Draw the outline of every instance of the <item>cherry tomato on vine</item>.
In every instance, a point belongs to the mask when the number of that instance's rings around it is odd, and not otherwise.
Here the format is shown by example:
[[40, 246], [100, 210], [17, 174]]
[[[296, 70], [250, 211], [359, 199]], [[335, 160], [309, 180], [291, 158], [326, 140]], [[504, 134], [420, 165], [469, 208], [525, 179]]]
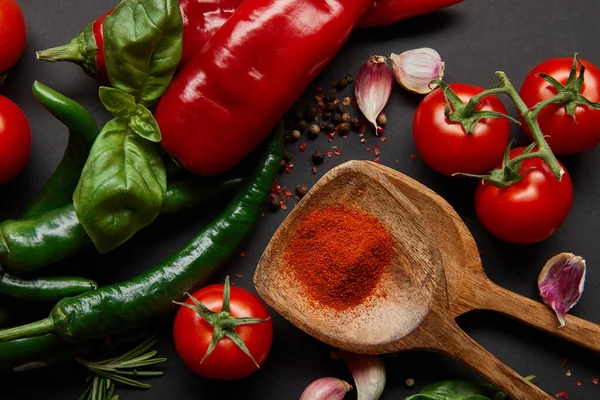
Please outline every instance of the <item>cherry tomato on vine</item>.
[[[519, 170], [524, 176], [520, 181], [506, 188], [498, 188], [484, 181], [478, 184], [475, 194], [475, 208], [479, 221], [489, 232], [500, 239], [513, 244], [531, 244], [545, 240], [558, 230], [567, 218], [573, 202], [573, 191], [571, 178], [566, 170], [560, 182], [556, 179], [547, 164], [541, 158], [533, 158], [524, 161]], [[511, 150], [510, 155], [511, 159], [521, 154], [526, 147], [520, 147]]]
[[31, 132], [29, 123], [24, 113], [14, 102], [7, 98], [0, 95], [0, 185], [11, 180], [21, 172], [27, 163], [30, 154], [31, 146]]
[[[544, 134], [549, 145], [555, 154], [573, 154], [585, 151], [593, 147], [600, 142], [600, 110], [595, 110], [586, 105], [578, 105], [575, 110], [574, 117], [567, 114], [565, 105], [552, 104], [544, 108], [539, 115], [538, 120], [541, 130]], [[553, 77], [562, 85], [566, 84], [573, 62], [573, 58], [552, 58], [541, 63], [532, 69], [526, 77], [520, 89], [520, 96], [528, 107], [532, 107], [541, 101], [551, 98], [557, 94], [557, 90], [538, 74], [544, 73]], [[588, 61], [580, 59], [578, 60], [585, 65], [584, 83], [580, 93], [591, 102], [600, 102], [600, 69]], [[525, 132], [531, 140], [532, 134], [525, 128]], [[579, 75], [580, 66], [576, 68]]]
[[26, 27], [24, 18], [20, 8], [14, 0], [0, 0], [0, 74], [6, 71], [16, 63], [24, 51], [26, 40]]
[[[272, 343], [273, 326], [267, 309], [260, 299], [245, 289], [230, 286], [230, 307], [229, 314], [224, 313], [223, 306], [229, 283], [228, 277], [225, 284], [210, 285], [197, 291], [183, 303], [176, 316], [174, 324], [174, 341], [177, 352], [186, 365], [201, 377], [217, 380], [233, 380], [245, 377], [256, 371], [266, 360]], [[212, 340], [216, 340], [216, 347], [206, 356]], [[252, 323], [243, 323], [237, 318], [254, 319]], [[196, 302], [203, 304], [209, 311], [204, 311]], [[244, 353], [244, 346], [250, 354]]]
[[[438, 88], [426, 96], [417, 108], [413, 123], [413, 136], [417, 151], [426, 164], [439, 173], [450, 175], [457, 173], [481, 174], [493, 168], [501, 160], [508, 145], [510, 130], [509, 120], [503, 118], [483, 119], [478, 122], [472, 134], [467, 134], [462, 125], [448, 120], [445, 115], [446, 100], [443, 92]], [[465, 84], [450, 84], [449, 86], [465, 104], [472, 97], [484, 91], [484, 89], [476, 86]], [[475, 111], [490, 111], [507, 114], [506, 109], [498, 97], [491, 95], [481, 100]]]

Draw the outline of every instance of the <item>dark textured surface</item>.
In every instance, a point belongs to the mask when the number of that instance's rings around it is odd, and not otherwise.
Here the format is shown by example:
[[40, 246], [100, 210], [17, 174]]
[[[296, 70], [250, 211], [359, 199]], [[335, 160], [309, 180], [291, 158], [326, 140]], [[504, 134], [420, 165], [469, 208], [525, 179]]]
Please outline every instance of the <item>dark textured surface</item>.
[[[494, 71], [503, 69], [517, 86], [532, 66], [549, 57], [570, 55], [575, 51], [596, 64], [600, 64], [600, 55], [597, 45], [597, 22], [600, 16], [600, 5], [597, 1], [523, 0], [484, 1], [468, 0], [459, 6], [384, 28], [357, 32], [323, 73], [320, 83], [325, 88], [348, 72], [356, 72], [369, 55], [397, 53], [416, 47], [432, 47], [439, 51], [447, 64], [446, 80], [488, 86], [495, 82]], [[306, 153], [298, 153], [299, 142], [287, 147], [294, 155], [294, 167], [290, 175], [281, 178], [281, 184], [293, 189], [298, 183], [313, 184], [329, 168], [349, 159], [374, 159], [365, 147], [381, 146], [381, 161], [420, 181], [439, 193], [453, 205], [471, 230], [481, 250], [484, 267], [495, 283], [537, 300], [536, 277], [545, 260], [562, 251], [573, 252], [587, 258], [588, 278], [583, 298], [572, 313], [600, 324], [600, 249], [597, 244], [598, 203], [600, 192], [596, 176], [600, 171], [600, 147], [578, 156], [562, 158], [573, 178], [575, 199], [571, 214], [562, 229], [542, 244], [522, 247], [504, 244], [487, 234], [478, 223], [473, 208], [474, 181], [448, 179], [434, 173], [418, 159], [410, 158], [415, 151], [411, 134], [411, 121], [419, 97], [406, 94], [396, 85], [387, 110], [389, 124], [386, 130], [388, 140], [384, 143], [367, 134], [367, 144], [361, 145], [355, 133], [347, 140], [337, 138], [329, 145], [324, 137], [309, 142]], [[38, 105], [31, 94], [31, 84], [37, 79], [88, 107], [102, 125], [109, 118], [96, 97], [97, 85], [74, 65], [36, 62], [34, 51], [67, 42], [90, 21], [114, 5], [117, 1], [105, 0], [86, 2], [74, 0], [20, 0], [29, 28], [27, 51], [0, 92], [16, 101], [25, 111], [32, 125], [33, 147], [30, 161], [24, 172], [10, 184], [0, 187], [0, 219], [17, 217], [58, 164], [66, 142], [66, 129]], [[192, 374], [177, 357], [172, 344], [171, 319], [161, 321], [159, 350], [169, 361], [163, 365], [166, 375], [153, 381], [149, 392], [119, 388], [122, 399], [297, 399], [306, 385], [316, 378], [328, 375], [351, 379], [342, 362], [329, 359], [329, 349], [274, 314], [275, 336], [271, 354], [261, 371], [246, 379], [231, 383], [209, 382]], [[481, 344], [520, 373], [538, 375], [536, 383], [550, 394], [566, 391], [571, 399], [600, 399], [600, 386], [592, 385], [592, 379], [600, 374], [600, 356], [553, 338], [496, 315], [479, 312], [459, 318], [460, 325]], [[80, 274], [104, 284], [132, 276], [150, 267], [173, 252], [206, 223], [215, 211], [201, 210], [159, 221], [138, 235], [127, 245], [108, 255], [100, 256], [91, 253], [63, 263], [55, 268], [55, 272]], [[383, 399], [400, 399], [430, 381], [455, 377], [474, 377], [470, 372], [444, 357], [427, 353], [412, 353], [384, 359], [388, 370], [388, 383]], [[0, 376], [2, 399], [77, 399], [84, 388], [85, 371], [73, 364], [14, 376]], [[243, 275], [233, 283], [252, 290], [253, 270], [262, 251], [287, 212], [267, 213], [252, 237], [240, 251], [248, 251], [248, 258], [235, 258], [214, 281], [221, 282], [225, 273]], [[317, 147], [338, 146], [343, 155], [331, 159], [313, 175], [310, 154]], [[408, 376], [416, 379], [418, 388], [407, 389], [403, 383]], [[513, 136], [522, 141], [519, 127], [513, 127]], [[567, 367], [560, 365], [564, 358], [569, 359]], [[572, 372], [571, 378], [564, 375], [568, 367]], [[582, 380], [582, 387], [576, 387], [575, 380]], [[514, 107], [505, 103], [514, 116]]]

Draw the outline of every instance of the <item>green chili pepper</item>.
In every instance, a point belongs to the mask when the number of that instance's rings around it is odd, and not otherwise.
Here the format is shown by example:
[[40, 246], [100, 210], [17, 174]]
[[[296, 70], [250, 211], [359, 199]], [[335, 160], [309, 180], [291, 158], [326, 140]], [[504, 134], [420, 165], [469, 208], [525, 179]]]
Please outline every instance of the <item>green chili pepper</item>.
[[[76, 214], [72, 203], [66, 206], [24, 219], [16, 220], [8, 220], [0, 223], [0, 259], [4, 268], [8, 271], [17, 275], [37, 270], [50, 264], [78, 254], [92, 246], [92, 242], [80, 223]], [[223, 198], [231, 194], [241, 186], [241, 177], [227, 178], [223, 181], [213, 180], [202, 180], [196, 177], [189, 176], [180, 180], [169, 183], [165, 201], [162, 208], [162, 212], [167, 213], [176, 212]]]
[[174, 255], [148, 271], [128, 281], [108, 286], [71, 298], [60, 300], [47, 319], [25, 325], [0, 331], [0, 342], [55, 333], [67, 341], [76, 342], [101, 337], [148, 323], [157, 316], [174, 309], [173, 300], [184, 301], [184, 292], [190, 292], [205, 282], [235, 251], [260, 217], [261, 211], [279, 169], [283, 151], [283, 127], [280, 123], [269, 140], [267, 151], [260, 161], [258, 166], [234, 199], [211, 223]]
[[81, 105], [44, 85], [36, 81], [32, 88], [35, 98], [53, 115], [69, 129], [69, 140], [63, 158], [55, 171], [28, 207], [23, 216], [27, 217], [67, 205], [72, 202], [73, 193], [78, 183], [80, 175], [94, 141], [98, 134], [98, 128], [93, 116]]
[[98, 285], [93, 281], [77, 277], [57, 277], [41, 278], [30, 280], [24, 280], [14, 276], [4, 271], [0, 268], [0, 294], [15, 298], [26, 300], [43, 301], [58, 301], [66, 297], [75, 296], [98, 288]]

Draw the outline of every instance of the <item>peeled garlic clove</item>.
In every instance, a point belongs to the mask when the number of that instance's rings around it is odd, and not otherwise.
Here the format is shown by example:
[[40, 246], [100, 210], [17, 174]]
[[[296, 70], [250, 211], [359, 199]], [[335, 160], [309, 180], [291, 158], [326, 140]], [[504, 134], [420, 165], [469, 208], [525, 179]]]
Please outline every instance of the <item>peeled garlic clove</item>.
[[376, 119], [382, 111], [390, 98], [393, 84], [393, 79], [392, 74], [387, 64], [387, 58], [382, 56], [372, 56], [361, 68], [355, 82], [355, 93], [358, 106], [368, 121], [372, 123], [377, 134], [377, 124]]
[[335, 378], [327, 377], [325, 378], [321, 378], [313, 382], [305, 389], [300, 398], [300, 400], [337, 400], [345, 398], [346, 393], [352, 390], [352, 386], [345, 381]]
[[357, 393], [357, 400], [378, 400], [382, 394], [385, 387], [386, 379], [386, 373], [385, 366], [380, 356], [372, 355], [363, 355], [346, 352], [342, 352], [341, 356], [349, 368], [353, 377]]
[[399, 55], [392, 54], [390, 58], [395, 79], [401, 86], [410, 91], [421, 94], [426, 94], [432, 91], [436, 85], [430, 85], [431, 81], [435, 79], [442, 80], [445, 70], [445, 64], [442, 60], [438, 52], [430, 48], [421, 48], [412, 50], [406, 51]]
[[538, 278], [538, 287], [543, 300], [556, 314], [560, 323], [560, 327], [564, 327], [566, 323], [565, 317], [569, 310], [577, 304], [583, 292], [585, 282], [586, 268], [585, 259], [570, 253], [561, 253], [551, 258], [545, 265]]

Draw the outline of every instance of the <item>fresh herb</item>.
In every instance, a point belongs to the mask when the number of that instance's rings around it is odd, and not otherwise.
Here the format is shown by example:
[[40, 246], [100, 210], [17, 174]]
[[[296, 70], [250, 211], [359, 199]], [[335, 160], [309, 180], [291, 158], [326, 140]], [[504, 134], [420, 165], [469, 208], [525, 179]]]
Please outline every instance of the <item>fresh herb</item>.
[[[406, 397], [404, 400], [510, 400], [507, 395], [488, 383], [483, 383], [460, 380], [447, 380], [428, 385], [417, 394]], [[529, 376], [524, 379], [532, 381], [536, 376]]]
[[79, 400], [98, 400], [102, 399], [111, 400], [119, 400], [119, 395], [115, 393], [115, 384], [118, 383], [137, 388], [147, 389], [152, 386], [129, 377], [154, 377], [163, 375], [164, 371], [148, 371], [140, 370], [140, 368], [164, 362], [167, 358], [156, 358], [157, 350], [151, 350], [156, 343], [155, 335], [153, 335], [136, 347], [121, 356], [100, 361], [88, 361], [81, 358], [75, 359], [91, 371], [93, 375], [88, 377], [87, 381], [89, 385]]

